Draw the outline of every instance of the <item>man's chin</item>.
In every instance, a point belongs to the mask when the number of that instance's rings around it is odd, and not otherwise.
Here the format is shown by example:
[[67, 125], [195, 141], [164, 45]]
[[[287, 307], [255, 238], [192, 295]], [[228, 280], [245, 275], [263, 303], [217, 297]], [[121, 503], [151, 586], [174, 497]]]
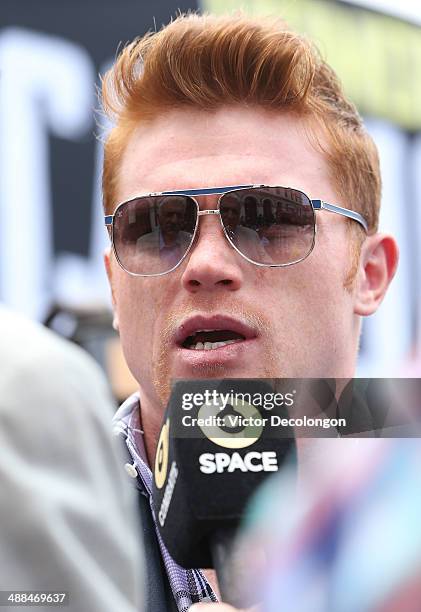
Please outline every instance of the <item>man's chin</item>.
[[216, 363], [210, 364], [200, 363], [187, 370], [179, 369], [174, 369], [169, 372], [169, 369], [157, 371], [154, 380], [154, 384], [157, 396], [165, 409], [168, 404], [171, 394], [173, 384], [178, 380], [218, 379], [240, 378], [275, 378], [282, 377], [278, 370], [268, 367], [257, 370], [253, 368], [227, 368], [225, 364], [220, 364]]
[[158, 397], [162, 405], [166, 407], [169, 401], [173, 385], [178, 380], [216, 379], [231, 378], [247, 378], [247, 375], [236, 375], [227, 373], [227, 368], [222, 364], [199, 364], [187, 371], [159, 372], [154, 379], [154, 386]]

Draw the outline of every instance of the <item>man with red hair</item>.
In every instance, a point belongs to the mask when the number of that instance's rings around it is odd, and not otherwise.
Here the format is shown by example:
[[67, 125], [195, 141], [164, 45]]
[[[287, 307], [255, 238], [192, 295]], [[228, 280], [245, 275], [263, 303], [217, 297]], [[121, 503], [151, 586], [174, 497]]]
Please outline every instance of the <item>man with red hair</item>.
[[[117, 415], [133, 458], [132, 471], [146, 497], [150, 495], [151, 469], [163, 414], [174, 378], [308, 377], [351, 378], [355, 370], [362, 318], [377, 311], [397, 266], [397, 248], [393, 237], [377, 232], [381, 189], [377, 151], [354, 106], [345, 97], [337, 77], [308, 40], [289, 29], [284, 22], [235, 16], [223, 17], [187, 15], [125, 47], [103, 81], [104, 107], [115, 123], [106, 141], [103, 180], [105, 219], [113, 244], [104, 258], [112, 292], [115, 319], [127, 363], [139, 385], [139, 392], [127, 400]], [[216, 585], [213, 573], [178, 568], [154, 534], [148, 545], [161, 553], [163, 565], [154, 557], [149, 566], [149, 610], [175, 609], [185, 612], [193, 602], [216, 601]], [[166, 257], [163, 241], [156, 240], [153, 253], [140, 248], [148, 232], [159, 234], [159, 209], [163, 199], [181, 197], [185, 204], [178, 232], [191, 237], [177, 242], [180, 249], [175, 262]], [[248, 240], [240, 240], [222, 213], [225, 203], [233, 197], [240, 203], [238, 229]], [[143, 512], [154, 529], [147, 502]]]

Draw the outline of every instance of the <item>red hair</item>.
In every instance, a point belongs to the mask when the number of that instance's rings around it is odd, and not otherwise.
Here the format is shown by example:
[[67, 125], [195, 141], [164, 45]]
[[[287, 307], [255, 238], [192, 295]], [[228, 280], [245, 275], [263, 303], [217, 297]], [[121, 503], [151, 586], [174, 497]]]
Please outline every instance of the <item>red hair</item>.
[[379, 164], [376, 147], [364, 127], [356, 108], [345, 96], [337, 76], [307, 39], [292, 31], [281, 20], [248, 18], [244, 16], [216, 16], [190, 14], [179, 17], [160, 31], [135, 40], [122, 50], [114, 65], [103, 79], [103, 107], [115, 124], [105, 144], [103, 180], [104, 208], [109, 215], [116, 205], [115, 196], [119, 164], [133, 126], [174, 108], [193, 107], [211, 111], [227, 105], [253, 105], [277, 112], [292, 112], [309, 119], [310, 133], [327, 158], [331, 171], [332, 183], [347, 206], [363, 214], [371, 232], [377, 230], [381, 188]]

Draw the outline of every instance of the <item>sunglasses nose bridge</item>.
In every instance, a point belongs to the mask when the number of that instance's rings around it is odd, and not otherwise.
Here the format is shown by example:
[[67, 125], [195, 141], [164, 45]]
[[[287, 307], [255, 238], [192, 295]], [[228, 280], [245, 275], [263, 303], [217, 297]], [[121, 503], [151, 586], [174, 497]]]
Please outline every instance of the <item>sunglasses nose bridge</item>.
[[[227, 235], [227, 229], [225, 223], [224, 223], [222, 214], [218, 203], [218, 208], [216, 209], [211, 209], [199, 210], [197, 214], [198, 218], [198, 222], [200, 216], [214, 215], [218, 216], [222, 225], [223, 232], [229, 243], [231, 247], [233, 245], [232, 244]], [[199, 230], [199, 221], [197, 225], [197, 230]]]
[[222, 221], [222, 216], [219, 207], [215, 209], [208, 209], [198, 210], [197, 216], [197, 220], [196, 235], [193, 241], [196, 245], [199, 234], [199, 218], [212, 215], [213, 216], [217, 216], [222, 224], [223, 234], [224, 232], [225, 237], [228, 241], [231, 247], [232, 246], [226, 234], [226, 230]]
[[199, 210], [198, 214], [198, 218], [199, 217], [207, 215], [220, 215], [220, 210], [218, 209], [206, 209], [204, 210]]

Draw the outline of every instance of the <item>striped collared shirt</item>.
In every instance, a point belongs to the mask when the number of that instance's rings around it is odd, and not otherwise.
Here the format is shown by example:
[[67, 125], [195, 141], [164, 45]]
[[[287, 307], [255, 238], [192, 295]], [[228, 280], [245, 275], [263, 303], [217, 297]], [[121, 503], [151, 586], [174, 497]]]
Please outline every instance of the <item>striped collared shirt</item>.
[[200, 569], [185, 569], [176, 564], [168, 552], [158, 530], [152, 498], [152, 473], [147, 460], [140, 420], [140, 401], [138, 393], [133, 393], [121, 406], [114, 417], [114, 433], [124, 438], [133, 463], [131, 467], [132, 471], [131, 475], [136, 479], [138, 490], [148, 498], [160, 548], [161, 553], [168, 578], [179, 612], [187, 612], [192, 603], [201, 602], [217, 602], [217, 598], [203, 573]]

